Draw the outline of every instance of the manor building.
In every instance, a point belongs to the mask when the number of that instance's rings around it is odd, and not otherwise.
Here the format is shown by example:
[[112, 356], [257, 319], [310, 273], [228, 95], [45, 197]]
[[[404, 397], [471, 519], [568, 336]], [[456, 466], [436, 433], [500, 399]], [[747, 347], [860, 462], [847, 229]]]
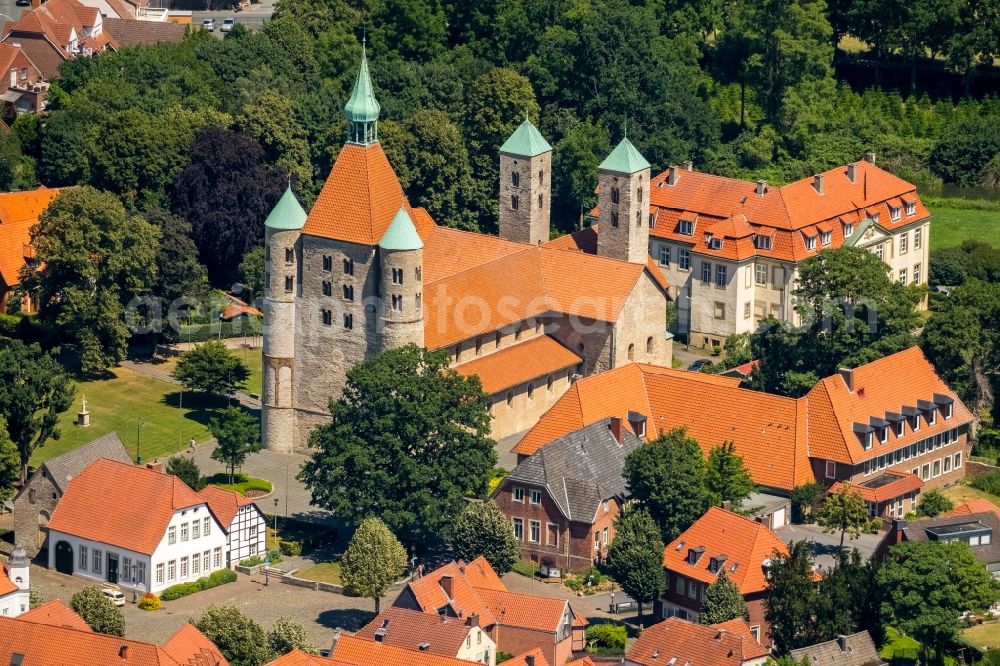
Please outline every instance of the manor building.
[[268, 448], [285, 451], [305, 447], [311, 429], [329, 420], [329, 400], [339, 397], [349, 368], [381, 351], [409, 344], [447, 351], [458, 374], [479, 376], [488, 397], [494, 439], [526, 431], [569, 387], [574, 376], [598, 373], [631, 361], [670, 364], [672, 340], [666, 329], [667, 281], [647, 256], [648, 230], [646, 211], [650, 197], [650, 166], [625, 138], [599, 168], [599, 183], [606, 196], [607, 241], [593, 256], [548, 244], [551, 189], [551, 147], [527, 119], [500, 148], [500, 237], [461, 231], [436, 224], [425, 210], [410, 205], [378, 140], [379, 108], [363, 56], [355, 87], [345, 109], [349, 134], [311, 211], [307, 215], [289, 189], [265, 222], [265, 299], [263, 439]]
[[[884, 260], [890, 278], [905, 285], [928, 283], [930, 214], [917, 195], [915, 186], [876, 166], [874, 153], [868, 153], [863, 160], [776, 188], [763, 181], [753, 183], [695, 171], [690, 161], [679, 167], [672, 166], [651, 180], [649, 194], [649, 253], [668, 282], [677, 306], [677, 333], [692, 345], [709, 348], [723, 345], [728, 334], [752, 332], [766, 315], [797, 326], [794, 292], [799, 264], [823, 250], [845, 246], [865, 248]], [[604, 209], [609, 199], [602, 194], [590, 220], [596, 224], [559, 241], [591, 253], [605, 242]]]

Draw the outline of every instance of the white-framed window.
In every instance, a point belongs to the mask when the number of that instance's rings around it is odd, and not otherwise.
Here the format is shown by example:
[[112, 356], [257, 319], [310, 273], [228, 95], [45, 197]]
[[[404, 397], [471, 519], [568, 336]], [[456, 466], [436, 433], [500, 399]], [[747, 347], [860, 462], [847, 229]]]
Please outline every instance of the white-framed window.
[[682, 270], [690, 270], [690, 251], [686, 249], [678, 249], [678, 267]]
[[760, 641], [760, 625], [753, 625], [750, 627], [750, 631], [754, 639], [758, 642]]
[[890, 207], [890, 216], [892, 221], [897, 221], [901, 219], [901, 209], [897, 207]]
[[711, 282], [712, 278], [712, 267], [711, 262], [703, 261], [701, 265], [702, 269], [701, 274], [701, 281], [706, 284]]
[[200, 538], [200, 527], [201, 523], [197, 520], [192, 522], [191, 528], [192, 532], [191, 536], [192, 540]]
[[887, 443], [888, 439], [888, 427], [879, 428], [879, 439], [882, 444]]
[[879, 221], [879, 213], [874, 213], [876, 214], [871, 215], [871, 219], [876, 225]]
[[952, 464], [952, 460], [951, 456], [947, 456], [943, 458], [943, 473], [947, 473], [951, 471]]
[[81, 544], [79, 552], [79, 570], [86, 571], [88, 567], [88, 547]]
[[609, 510], [609, 500], [604, 500], [603, 503], [603, 510], [606, 514]]
[[723, 239], [719, 238], [710, 238], [708, 242], [709, 249], [718, 250], [722, 249], [723, 245]]
[[930, 471], [930, 463], [924, 463], [921, 468], [921, 477], [925, 482], [931, 478]]
[[902, 255], [907, 253], [908, 249], [908, 240], [909, 236], [908, 232], [903, 232], [899, 237], [899, 254]]
[[772, 240], [770, 236], [762, 235], [757, 235], [754, 239], [756, 248], [762, 250], [772, 250]]
[[853, 231], [854, 231], [852, 222], [844, 225], [843, 234], [844, 232], [844, 239], [848, 238], [853, 235]]
[[933, 461], [932, 473], [932, 477], [935, 478], [941, 475], [941, 461], [942, 460], [938, 459]]
[[208, 516], [203, 519], [202, 533], [204, 536], [208, 536], [210, 532], [211, 520]]
[[908, 272], [906, 268], [903, 268], [899, 270], [898, 276], [898, 280], [900, 284], [905, 285], [907, 282], [907, 276]]
[[928, 425], [936, 425], [937, 410], [933, 409], [927, 412], [927, 417]]
[[220, 546], [214, 549], [213, 561], [213, 565], [215, 569], [221, 568], [222, 550]]
[[823, 246], [829, 246], [832, 242], [832, 232], [826, 231], [828, 232], [822, 232], [821, 241]]
[[540, 521], [534, 520], [529, 520], [529, 541], [532, 543], [540, 543], [540, 531], [541, 525]]
[[176, 526], [172, 525], [168, 527], [167, 534], [168, 540], [168, 544], [172, 545], [176, 543]]
[[744, 319], [749, 319], [751, 316], [751, 304], [748, 300], [744, 304], [744, 311], [743, 315]]
[[196, 553], [192, 556], [191, 563], [191, 570], [192, 576], [197, 577], [200, 573], [200, 566], [201, 562], [200, 553]]
[[921, 265], [922, 264], [918, 263], [913, 265], [913, 271], [912, 280], [913, 284], [920, 284], [921, 280]]
[[207, 572], [210, 568], [211, 556], [211, 551], [207, 550], [203, 552], [202, 558], [203, 566], [203, 570]]
[[813, 252], [816, 248], [816, 236], [808, 236], [806, 239], [806, 249]]
[[[915, 214], [915, 202], [907, 202], [906, 205], [906, 215], [911, 216]], [[915, 243], [915, 248], [919, 246]]]
[[524, 534], [523, 531], [523, 519], [516, 517], [512, 519], [513, 528], [515, 537], [520, 541], [523, 541]]
[[183, 579], [187, 578], [189, 574], [189, 557], [185, 556], [180, 558], [180, 578]]
[[755, 269], [755, 281], [757, 285], [766, 285], [767, 279], [768, 270], [766, 264], [756, 264]]
[[962, 452], [956, 452], [953, 457], [954, 462], [953, 465], [954, 469], [959, 469], [962, 465]]
[[558, 547], [559, 543], [559, 532], [558, 525], [551, 523], [547, 523], [546, 528], [547, 528], [546, 539], [546, 545], [551, 546]]
[[678, 595], [684, 594], [685, 588], [685, 579], [679, 575], [675, 574], [675, 590]]
[[727, 266], [720, 264], [716, 266], [716, 286], [721, 287], [725, 287], [727, 282]]
[[524, 488], [518, 487], [514, 487], [512, 493], [513, 501], [515, 502], [524, 503]]
[[659, 265], [665, 267], [669, 265], [670, 259], [670, 247], [662, 244], [659, 248]]
[[532, 489], [530, 493], [530, 503], [534, 505], [539, 505], [541, 502], [541, 491]]
[[176, 560], [172, 560], [167, 563], [167, 581], [172, 581], [176, 580]]
[[899, 438], [903, 437], [905, 433], [905, 421], [900, 421], [896, 423], [896, 437]]
[[880, 260], [884, 260], [884, 254], [883, 243], [878, 243], [874, 248], [874, 253]]
[[693, 236], [694, 225], [692, 221], [686, 220], [680, 220], [678, 224], [678, 233], [689, 236]]
[[600, 531], [594, 531], [594, 550], [599, 551], [601, 546], [600, 535]]
[[145, 583], [145, 575], [146, 565], [144, 561], [139, 560], [137, 562], [136, 583]]
[[952, 403], [947, 403], [942, 405], [940, 409], [945, 420], [951, 420], [953, 413], [953, 407]]
[[688, 580], [688, 585], [687, 596], [692, 599], [697, 598], [698, 589], [698, 584], [693, 580]]
[[825, 464], [825, 474], [826, 478], [832, 479], [836, 478], [836, 462], [828, 460]]
[[604, 546], [607, 546], [609, 541], [609, 531], [607, 527], [602, 528], [602, 541]]
[[913, 245], [914, 249], [921, 249], [922, 233], [922, 228], [916, 228], [913, 233], [914, 234]]
[[181, 542], [186, 542], [189, 538], [189, 524], [185, 522], [181, 524], [180, 529], [180, 538]]
[[155, 582], [159, 585], [164, 583], [164, 563], [157, 563], [155, 569]]
[[95, 548], [93, 551], [93, 559], [92, 563], [93, 567], [93, 572], [98, 574], [102, 573], [103, 554], [101, 550]]

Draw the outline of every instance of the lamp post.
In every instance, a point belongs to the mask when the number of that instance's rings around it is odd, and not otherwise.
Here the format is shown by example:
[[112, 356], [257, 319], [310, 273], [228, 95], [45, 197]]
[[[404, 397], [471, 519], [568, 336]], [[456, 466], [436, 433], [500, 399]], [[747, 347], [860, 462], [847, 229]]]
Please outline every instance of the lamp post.
[[137, 436], [137, 447], [136, 464], [141, 464], [142, 460], [141, 453], [141, 429], [144, 425], [144, 421], [140, 418], [136, 418]]
[[274, 526], [275, 538], [277, 542], [277, 517], [278, 517], [277, 513], [279, 501], [279, 498], [275, 497], [273, 500], [274, 504]]

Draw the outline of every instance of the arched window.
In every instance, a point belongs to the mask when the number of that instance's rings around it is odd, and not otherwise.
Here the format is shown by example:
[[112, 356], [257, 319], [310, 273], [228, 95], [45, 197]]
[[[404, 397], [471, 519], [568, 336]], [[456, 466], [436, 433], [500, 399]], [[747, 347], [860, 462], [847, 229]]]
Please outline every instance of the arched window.
[[513, 391], [508, 391], [506, 395], [506, 399], [507, 407], [511, 408], [513, 404], [514, 395]]
[[518, 188], [520, 180], [520, 174], [515, 171], [511, 171], [511, 185]]
[[612, 187], [611, 192], [611, 204], [618, 204], [620, 200], [620, 192], [618, 187]]
[[654, 342], [652, 336], [651, 336], [647, 338], [646, 349], [647, 354], [652, 354], [653, 352], [653, 346]]
[[538, 206], [540, 209], [543, 205], [543, 196], [544, 195], [540, 194], [538, 196]]
[[635, 345], [633, 344], [629, 344], [627, 352], [627, 356], [629, 361], [633, 361], [634, 359]]

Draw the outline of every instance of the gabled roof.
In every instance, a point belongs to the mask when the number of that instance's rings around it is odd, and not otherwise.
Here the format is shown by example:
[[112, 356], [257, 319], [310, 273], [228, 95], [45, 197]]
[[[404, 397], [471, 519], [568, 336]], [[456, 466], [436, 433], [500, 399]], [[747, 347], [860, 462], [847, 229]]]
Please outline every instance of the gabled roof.
[[37, 68], [43, 77], [49, 81], [58, 78], [60, 65], [70, 57], [56, 44], [52, 42], [41, 33], [31, 33], [18, 30], [14, 30], [10, 32], [4, 32], [4, 39], [11, 42], [16, 41], [19, 45], [22, 51]]
[[540, 335], [458, 365], [454, 369], [457, 374], [464, 376], [479, 375], [485, 394], [490, 395], [519, 385], [536, 378], [543, 378], [547, 375], [579, 364], [583, 359], [550, 336]]
[[38, 222], [38, 218], [52, 200], [59, 194], [60, 190], [41, 187], [35, 190], [20, 192], [0, 193], [0, 280], [9, 287], [19, 284], [19, 273], [25, 262], [25, 258], [34, 255], [30, 245], [30, 229]]
[[405, 208], [401, 206], [397, 212], [379, 243], [379, 247], [385, 250], [396, 251], [408, 251], [422, 249], [423, 243], [412, 221]]
[[413, 610], [395, 607], [390, 607], [382, 612], [355, 634], [358, 638], [370, 641], [374, 641], [378, 631], [383, 644], [440, 655], [454, 657], [458, 654], [471, 629], [464, 618], [455, 618], [444, 615], [436, 616]]
[[739, 666], [745, 661], [763, 657], [768, 654], [751, 636], [748, 643], [749, 628], [743, 633], [742, 629], [734, 632], [730, 623], [715, 625], [702, 625], [671, 617], [645, 629], [625, 656], [627, 662], [641, 666], [667, 666], [671, 664], [682, 666], [686, 663], [692, 666]]
[[830, 494], [836, 494], [843, 487], [848, 487], [850, 492], [859, 494], [865, 500], [876, 504], [898, 498], [925, 486], [924, 481], [914, 474], [891, 470], [887, 470], [881, 475], [857, 484], [846, 483], [838, 481], [829, 488]]
[[529, 658], [531, 658], [530, 663], [534, 666], [550, 666], [541, 649], [536, 647], [515, 656], [505, 661], [498, 663], [498, 666], [528, 666], [529, 662]]
[[296, 649], [268, 663], [264, 666], [354, 666], [349, 663], [306, 653], [298, 649]]
[[252, 500], [237, 492], [227, 490], [207, 484], [198, 494], [213, 513], [224, 531], [228, 534], [233, 521], [241, 507], [254, 504]]
[[[664, 568], [695, 580], [710, 584], [717, 579], [717, 574], [709, 570], [713, 558], [720, 559], [725, 556], [723, 564], [728, 576], [744, 596], [764, 591], [766, 587], [764, 563], [776, 553], [788, 555], [788, 547], [765, 526], [751, 519], [717, 507], [712, 507], [664, 549]], [[694, 564], [688, 563], [689, 551], [693, 548], [704, 549]]]
[[330, 174], [309, 214], [303, 229], [304, 234], [364, 245], [374, 246], [378, 243], [401, 206], [412, 212], [397, 178], [380, 145], [376, 142], [369, 145], [345, 144], [335, 162]]
[[18, 591], [19, 588], [10, 579], [4, 566], [0, 566], [0, 597], [13, 593]]
[[306, 221], [307, 215], [292, 190], [289, 184], [282, 196], [269, 214], [265, 221], [264, 226], [269, 228], [283, 230], [297, 230], [302, 228]]
[[379, 666], [470, 666], [469, 661], [433, 653], [401, 648], [396, 646], [362, 639], [355, 636], [342, 635], [335, 644], [331, 656], [335, 661], [356, 666], [371, 666], [375, 664]]
[[807, 659], [809, 664], [816, 666], [884, 666], [886, 662], [882, 660], [870, 635], [866, 630], [852, 635], [838, 637], [837, 639], [791, 651], [791, 657], [797, 663]]
[[606, 158], [598, 166], [599, 171], [609, 171], [624, 174], [632, 174], [651, 167], [649, 163], [625, 136]]
[[480, 589], [476, 591], [500, 625], [556, 633], [559, 628], [566, 613], [573, 619], [574, 615], [567, 601], [562, 599], [517, 593], [506, 591]]
[[47, 472], [51, 480], [61, 493], [65, 493], [69, 482], [78, 476], [95, 461], [103, 458], [131, 465], [131, 459], [122, 442], [116, 432], [110, 432], [81, 446], [46, 461], [42, 465]]
[[479, 589], [498, 590], [502, 591], [507, 589], [502, 581], [490, 564], [483, 556], [480, 556], [463, 566], [460, 564], [464, 576], [474, 588]]
[[[480, 615], [480, 626], [487, 627], [497, 623], [496, 619], [482, 600], [476, 590], [464, 576], [462, 570], [456, 562], [451, 562], [407, 584], [422, 612], [437, 615], [441, 609], [450, 607], [456, 617], [468, 617], [473, 614]], [[441, 583], [443, 577], [451, 577], [452, 597], [448, 596]]]
[[642, 441], [628, 429], [627, 422], [623, 428], [622, 443], [618, 443], [609, 428], [609, 419], [603, 419], [558, 439], [543, 447], [517, 465], [494, 492], [494, 496], [511, 483], [522, 483], [545, 487], [564, 515], [570, 520], [592, 523], [602, 500], [625, 495], [628, 488], [622, 474], [625, 459], [632, 451], [642, 445]]
[[522, 157], [533, 157], [552, 150], [551, 146], [542, 136], [538, 130], [529, 120], [525, 119], [500, 147], [500, 152]]
[[90, 626], [76, 613], [68, 606], [59, 599], [55, 599], [20, 615], [18, 619], [25, 621], [74, 629], [86, 632], [92, 632]]
[[[108, 18], [103, 19], [104, 30], [110, 35], [122, 46], [128, 46], [141, 44], [173, 43], [178, 44], [182, 42], [187, 34], [188, 26], [176, 23], [141, 20], [135, 20], [131, 18]], [[128, 11], [129, 5], [123, 2], [121, 11]], [[118, 0], [105, 0], [111, 5]]]
[[953, 516], [976, 513], [992, 512], [1000, 516], [1000, 509], [988, 500], [981, 498], [975, 498], [956, 507], [946, 515]]
[[[855, 464], [907, 443], [913, 443], [972, 421], [972, 415], [940, 376], [919, 347], [915, 346], [848, 371], [854, 385], [850, 389], [841, 373], [822, 379], [807, 395], [809, 406], [809, 451], [811, 456], [846, 463]], [[935, 396], [945, 396], [952, 401], [952, 417], [946, 420], [939, 415], [934, 426], [923, 424], [916, 433], [907, 425], [900, 439], [890, 427], [887, 444], [876, 444], [866, 451], [859, 436], [854, 432], [854, 423], [868, 424], [872, 418], [884, 418], [887, 413], [900, 413], [903, 406], [917, 407], [917, 400], [932, 402]]]
[[[805, 401], [740, 388], [740, 379], [642, 364], [629, 364], [576, 381], [512, 450], [521, 455], [530, 455], [549, 442], [607, 417], [618, 416], [627, 424], [629, 410], [647, 415], [646, 440], [655, 439], [661, 433], [682, 425], [698, 441], [707, 457], [711, 449], [732, 440], [755, 482], [764, 486], [789, 490], [795, 486], [814, 480], [807, 453]], [[741, 405], [739, 417], [729, 417], [724, 405]]]
[[186, 623], [180, 626], [163, 646], [164, 651], [177, 662], [185, 666], [225, 666], [229, 663], [216, 646], [192, 624]]
[[149, 555], [153, 553], [165, 536], [167, 526], [175, 511], [205, 504], [205, 500], [186, 485], [177, 477], [153, 470], [107, 459], [98, 459], [71, 480], [48, 525], [49, 532], [59, 532]]
[[[595, 223], [578, 231], [558, 237], [543, 244], [546, 248], [580, 252], [593, 255], [597, 254], [597, 249], [599, 225]], [[666, 293], [669, 289], [670, 284], [652, 256], [648, 256], [646, 265], [650, 275]]]

